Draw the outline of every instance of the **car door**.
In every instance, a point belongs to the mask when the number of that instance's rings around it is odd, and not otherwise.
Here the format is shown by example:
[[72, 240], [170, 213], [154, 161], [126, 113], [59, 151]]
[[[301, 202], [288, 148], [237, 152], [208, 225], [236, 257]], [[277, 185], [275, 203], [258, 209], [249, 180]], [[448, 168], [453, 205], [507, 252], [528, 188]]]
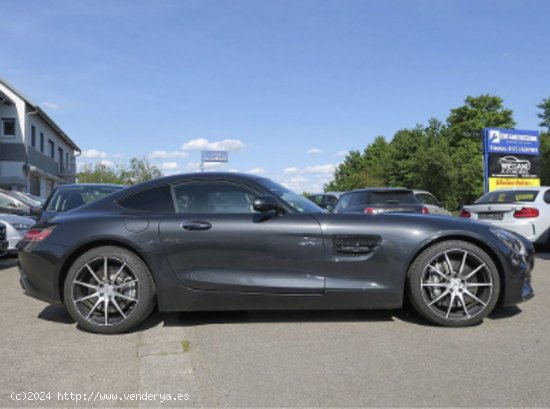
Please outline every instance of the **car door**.
[[188, 181], [171, 187], [176, 213], [165, 217], [159, 224], [160, 242], [169, 264], [178, 279], [185, 287], [197, 290], [248, 293], [278, 293], [299, 294], [320, 293], [324, 291], [325, 280], [321, 270], [324, 258], [324, 251], [321, 227], [315, 218], [308, 214], [288, 213], [279, 215], [257, 213], [252, 208], [252, 201], [260, 192], [249, 186], [224, 180], [208, 181]]

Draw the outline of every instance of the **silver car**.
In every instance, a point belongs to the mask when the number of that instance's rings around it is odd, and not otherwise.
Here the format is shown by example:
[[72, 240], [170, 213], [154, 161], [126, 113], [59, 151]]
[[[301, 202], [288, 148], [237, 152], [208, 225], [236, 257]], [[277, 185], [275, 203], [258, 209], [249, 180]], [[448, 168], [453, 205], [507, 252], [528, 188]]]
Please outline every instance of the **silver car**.
[[461, 211], [460, 216], [492, 224], [515, 232], [522, 235], [534, 243], [545, 244], [549, 242], [550, 218], [550, 186], [530, 187], [500, 189], [486, 193], [472, 205], [464, 206]]
[[440, 215], [451, 216], [451, 213], [445, 209], [439, 200], [431, 193], [427, 191], [423, 190], [419, 190], [415, 189], [413, 192], [418, 201], [423, 205], [426, 210], [422, 212], [426, 214]]
[[26, 217], [16, 215], [12, 214], [0, 214], [0, 224], [5, 225], [5, 235], [8, 242], [8, 247], [6, 251], [10, 253], [16, 252], [16, 246], [18, 242], [22, 239], [27, 231], [32, 225], [36, 223], [33, 219]]

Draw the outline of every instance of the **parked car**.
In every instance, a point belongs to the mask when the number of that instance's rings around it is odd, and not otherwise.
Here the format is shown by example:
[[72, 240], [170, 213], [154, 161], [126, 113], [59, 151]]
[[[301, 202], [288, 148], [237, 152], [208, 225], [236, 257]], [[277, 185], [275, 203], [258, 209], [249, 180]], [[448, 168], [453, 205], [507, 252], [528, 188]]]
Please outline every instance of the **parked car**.
[[4, 226], [5, 238], [8, 242], [8, 246], [4, 250], [9, 253], [13, 253], [17, 252], [16, 246], [18, 242], [22, 239], [29, 228], [37, 222], [33, 219], [29, 218], [12, 214], [0, 214], [0, 225]]
[[427, 209], [417, 200], [412, 190], [401, 188], [368, 188], [356, 190], [342, 194], [335, 208], [335, 212], [342, 213], [368, 214], [370, 215], [389, 212], [396, 213], [428, 213]]
[[324, 193], [316, 193], [309, 196], [308, 195], [308, 199], [312, 201], [320, 207], [326, 210], [330, 211], [334, 210], [339, 198], [344, 192], [326, 192]]
[[443, 206], [439, 200], [431, 193], [427, 191], [414, 189], [413, 192], [418, 201], [422, 204], [425, 208], [424, 212], [429, 214], [440, 215], [451, 216], [451, 212], [447, 211]]
[[24, 216], [31, 216], [31, 206], [26, 203], [19, 198], [14, 196], [12, 192], [6, 190], [0, 189], [0, 213], [4, 213], [13, 214]]
[[460, 217], [486, 222], [515, 232], [522, 235], [535, 244], [545, 244], [550, 242], [550, 186], [541, 187], [515, 188], [502, 189], [489, 192], [480, 197], [473, 205], [464, 206], [460, 213]]
[[45, 202], [39, 197], [28, 193], [16, 191], [10, 191], [9, 193], [13, 196], [14, 196], [29, 206], [33, 207], [34, 206], [40, 206]]
[[6, 238], [5, 226], [2, 224], [0, 224], [0, 256], [4, 256], [7, 252], [9, 244]]
[[59, 213], [65, 212], [81, 206], [87, 203], [94, 201], [116, 191], [123, 189], [125, 186], [113, 184], [65, 184], [57, 187], [51, 194], [42, 207], [36, 212], [40, 222], [51, 218]]
[[305, 198], [266, 178], [250, 175], [208, 172], [164, 177], [124, 189], [34, 226], [19, 244], [20, 281], [27, 294], [52, 303], [63, 303], [82, 329], [102, 333], [116, 333], [130, 330], [145, 319], [156, 306], [162, 311], [273, 309], [393, 309], [401, 307], [406, 296], [425, 318], [438, 325], [463, 326], [479, 323], [497, 304], [512, 305], [533, 297], [530, 276], [534, 263], [534, 249], [529, 241], [507, 230], [463, 219], [388, 213], [371, 216], [328, 213]]

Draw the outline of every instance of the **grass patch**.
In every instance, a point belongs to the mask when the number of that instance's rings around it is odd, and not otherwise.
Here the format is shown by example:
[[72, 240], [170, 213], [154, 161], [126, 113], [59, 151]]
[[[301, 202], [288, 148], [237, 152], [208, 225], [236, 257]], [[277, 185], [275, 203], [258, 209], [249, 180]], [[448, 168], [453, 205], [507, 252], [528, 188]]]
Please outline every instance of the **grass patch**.
[[189, 351], [191, 347], [191, 345], [190, 341], [186, 340], [182, 340], [181, 342], [181, 346], [184, 353]]

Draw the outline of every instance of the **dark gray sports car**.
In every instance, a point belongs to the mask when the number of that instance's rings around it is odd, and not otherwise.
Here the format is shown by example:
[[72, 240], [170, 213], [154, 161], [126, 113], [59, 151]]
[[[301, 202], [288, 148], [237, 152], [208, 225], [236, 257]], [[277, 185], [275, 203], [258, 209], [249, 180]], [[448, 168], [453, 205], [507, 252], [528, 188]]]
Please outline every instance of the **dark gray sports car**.
[[127, 331], [145, 319], [156, 305], [163, 311], [273, 309], [392, 309], [401, 307], [406, 296], [420, 314], [433, 323], [449, 326], [464, 326], [478, 323], [499, 304], [515, 304], [534, 296], [529, 280], [534, 258], [533, 247], [528, 241], [509, 231], [466, 220], [406, 214], [352, 215], [326, 213], [311, 202], [266, 178], [228, 173], [195, 173], [162, 178], [128, 188], [34, 226], [19, 245], [21, 283], [27, 294], [52, 303], [63, 303], [82, 328], [93, 332], [112, 333]]

